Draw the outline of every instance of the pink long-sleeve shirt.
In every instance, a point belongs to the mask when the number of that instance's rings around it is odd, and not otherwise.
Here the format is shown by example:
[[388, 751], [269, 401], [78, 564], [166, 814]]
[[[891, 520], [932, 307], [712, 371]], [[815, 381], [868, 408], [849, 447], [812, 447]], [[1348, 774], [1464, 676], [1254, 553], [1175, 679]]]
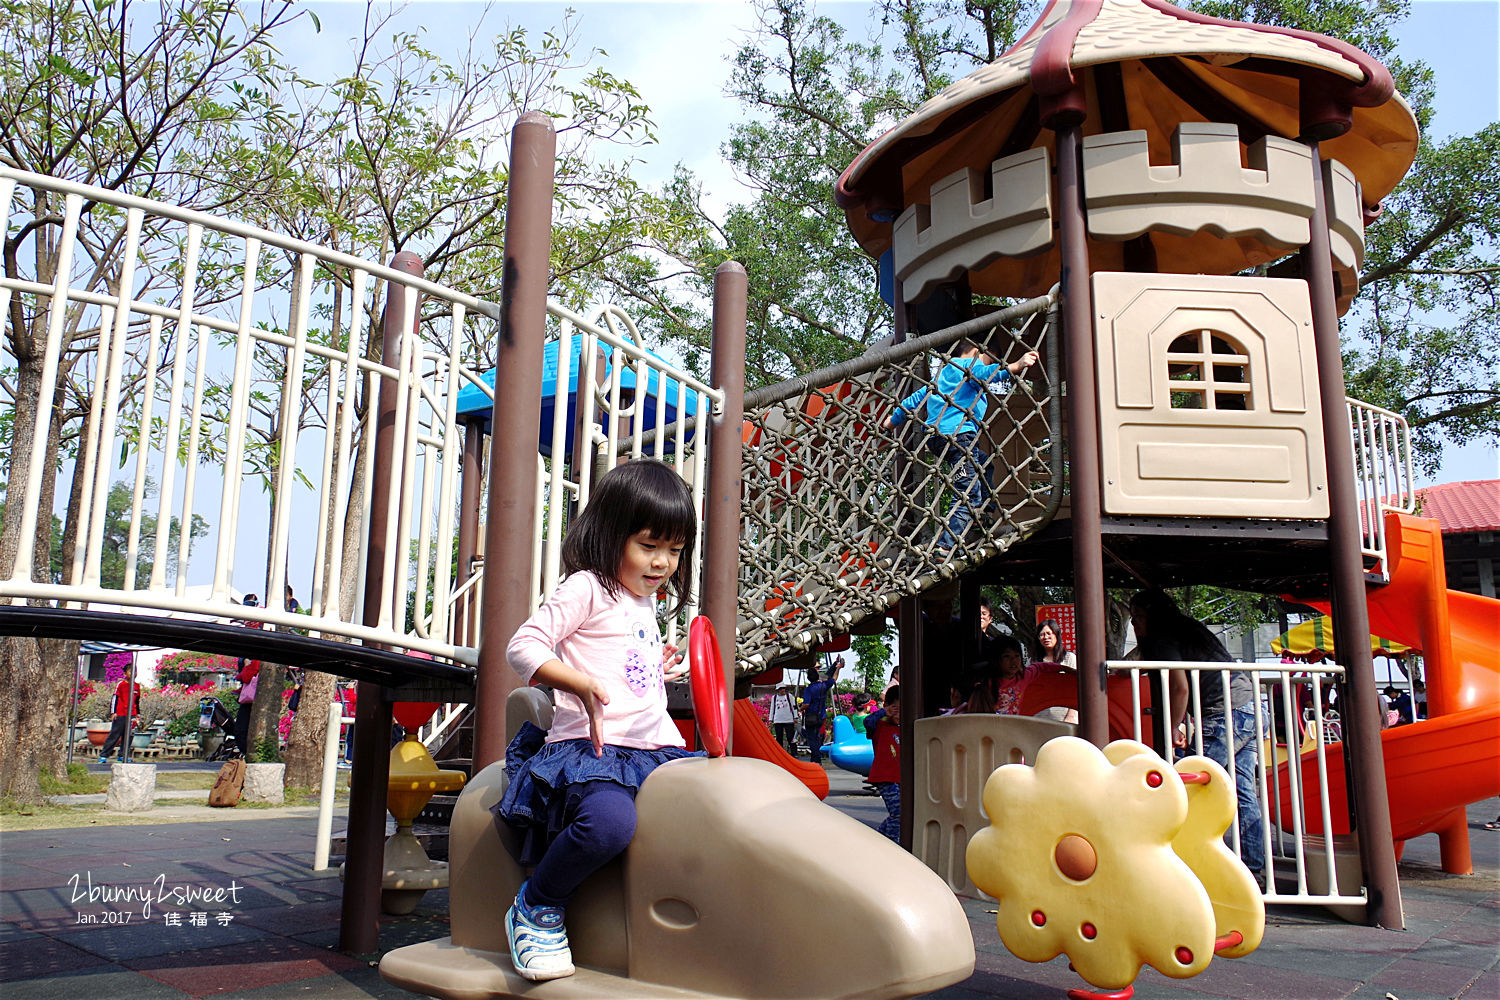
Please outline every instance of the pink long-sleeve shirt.
[[[622, 587], [612, 597], [594, 572], [577, 572], [567, 577], [540, 608], [515, 634], [506, 648], [509, 664], [528, 684], [545, 661], [555, 659], [603, 683], [610, 699], [604, 710], [603, 739], [609, 745], [649, 749], [686, 745], [668, 714], [662, 666], [662, 645], [653, 598], [638, 597]], [[555, 711], [547, 742], [590, 738], [588, 717], [579, 698], [559, 689], [554, 693]]]

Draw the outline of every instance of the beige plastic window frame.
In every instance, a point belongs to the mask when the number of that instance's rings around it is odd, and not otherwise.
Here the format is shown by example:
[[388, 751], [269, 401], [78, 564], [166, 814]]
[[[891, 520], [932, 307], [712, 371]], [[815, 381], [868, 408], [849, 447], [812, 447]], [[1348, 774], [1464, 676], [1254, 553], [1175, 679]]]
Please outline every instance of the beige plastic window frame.
[[1254, 392], [1251, 380], [1251, 358], [1242, 346], [1224, 332], [1206, 328], [1179, 335], [1171, 344], [1165, 356], [1171, 388], [1171, 409], [1231, 410], [1242, 411], [1254, 409]]

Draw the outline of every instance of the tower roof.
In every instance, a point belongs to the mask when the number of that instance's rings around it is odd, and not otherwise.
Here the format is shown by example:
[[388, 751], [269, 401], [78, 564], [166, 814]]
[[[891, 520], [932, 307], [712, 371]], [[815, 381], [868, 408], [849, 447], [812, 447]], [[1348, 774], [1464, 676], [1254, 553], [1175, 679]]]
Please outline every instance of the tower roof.
[[1322, 114], [1307, 102], [1322, 99], [1329, 119], [1345, 119], [1347, 125], [1329, 126], [1321, 144], [1324, 157], [1341, 161], [1359, 180], [1367, 219], [1411, 167], [1419, 139], [1416, 120], [1383, 64], [1347, 43], [1311, 32], [1224, 20], [1177, 8], [1162, 0], [1051, 0], [1039, 19], [1003, 56], [949, 86], [863, 150], [839, 178], [835, 194], [857, 239], [872, 254], [884, 252], [891, 240], [890, 217], [907, 205], [925, 201], [932, 183], [962, 167], [984, 168], [997, 158], [1051, 143], [1045, 127], [1070, 111], [1064, 99], [1081, 85], [1086, 101], [1081, 124], [1084, 135], [1145, 129], [1154, 163], [1171, 163], [1171, 140], [1178, 125], [1187, 121], [1235, 124], [1245, 145], [1267, 135], [1297, 139], [1308, 117]]

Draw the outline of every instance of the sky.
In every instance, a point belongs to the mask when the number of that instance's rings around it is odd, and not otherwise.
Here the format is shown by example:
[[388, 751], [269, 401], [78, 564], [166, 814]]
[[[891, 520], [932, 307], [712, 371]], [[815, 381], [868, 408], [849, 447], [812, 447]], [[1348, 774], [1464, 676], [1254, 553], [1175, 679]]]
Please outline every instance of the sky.
[[[634, 149], [636, 178], [647, 184], [665, 182], [680, 162], [703, 183], [708, 205], [721, 207], [750, 199], [752, 192], [738, 181], [720, 151], [742, 111], [725, 92], [733, 54], [755, 29], [755, 9], [740, 0], [686, 0], [648, 3], [631, 0], [484, 3], [418, 0], [403, 9], [396, 23], [425, 31], [431, 48], [455, 52], [480, 22], [498, 31], [507, 25], [538, 33], [559, 24], [568, 8], [577, 12], [579, 50], [602, 49], [598, 63], [636, 86], [657, 124], [658, 144]], [[1500, 73], [1495, 55], [1500, 34], [1500, 0], [1413, 0], [1411, 16], [1401, 30], [1401, 54], [1427, 62], [1436, 71], [1438, 100], [1433, 137], [1469, 133], [1500, 118]], [[322, 23], [322, 33], [283, 40], [283, 52], [312, 77], [346, 56], [365, 11], [363, 2], [310, 2]], [[1433, 476], [1418, 475], [1417, 484], [1500, 477], [1500, 454], [1492, 443], [1447, 448], [1441, 469]], [[816, 9], [844, 25], [852, 38], [867, 38], [871, 29], [869, 0], [824, 1]]]
[[[579, 49], [603, 49], [596, 62], [634, 85], [652, 111], [659, 142], [632, 150], [636, 178], [649, 186], [668, 180], [680, 162], [702, 182], [711, 207], [748, 201], [753, 193], [739, 182], [720, 153], [742, 111], [725, 92], [734, 53], [756, 27], [753, 7], [738, 0], [688, 0], [646, 3], [633, 0], [515, 3], [484, 4], [446, 0], [420, 0], [405, 7], [395, 23], [399, 28], [424, 31], [424, 45], [454, 59], [476, 29], [492, 36], [509, 27], [525, 28], [533, 37], [559, 24], [568, 8], [577, 11]], [[1500, 36], [1500, 0], [1417, 0], [1402, 36], [1402, 54], [1428, 62], [1437, 73], [1438, 99], [1434, 136], [1470, 133], [1500, 117], [1500, 83], [1497, 79], [1496, 41]], [[321, 21], [321, 30], [280, 36], [281, 53], [310, 78], [325, 78], [347, 72], [365, 11], [364, 3], [312, 0], [307, 5]], [[1436, 476], [1417, 478], [1418, 487], [1437, 482], [1500, 477], [1500, 459], [1493, 444], [1449, 449]], [[259, 591], [249, 567], [264, 565], [264, 530], [253, 523], [250, 515], [240, 524], [236, 581], [243, 589]], [[851, 38], [865, 39], [872, 29], [869, 0], [818, 3], [818, 11], [843, 23]], [[199, 576], [213, 567], [207, 547], [196, 549], [188, 583], [203, 583]], [[292, 567], [300, 595], [310, 581], [311, 571]], [[294, 552], [304, 526], [293, 524]]]

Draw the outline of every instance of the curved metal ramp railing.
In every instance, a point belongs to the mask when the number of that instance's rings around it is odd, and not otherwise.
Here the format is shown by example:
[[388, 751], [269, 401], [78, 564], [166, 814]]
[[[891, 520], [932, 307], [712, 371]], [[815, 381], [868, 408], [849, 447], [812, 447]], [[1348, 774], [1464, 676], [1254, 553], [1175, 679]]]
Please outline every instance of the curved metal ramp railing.
[[[494, 320], [494, 306], [397, 268], [383, 266], [237, 222], [115, 192], [0, 167], [0, 231], [15, 251], [0, 281], [0, 314], [8, 326], [0, 363], [15, 372], [27, 365], [37, 391], [34, 409], [15, 404], [12, 420], [38, 423], [29, 448], [10, 457], [6, 502], [11, 550], [0, 554], [0, 629], [42, 635], [48, 613], [147, 611], [141, 629], [240, 625], [294, 631], [301, 644], [331, 639], [368, 648], [347, 655], [385, 662], [380, 646], [419, 651], [453, 664], [473, 663], [473, 652], [409, 624], [408, 604], [446, 620], [461, 439], [453, 415], [458, 389], [476, 377], [460, 363], [460, 350]], [[370, 457], [379, 396], [395, 394], [393, 467], [386, 482], [376, 482]], [[369, 548], [365, 526], [377, 490], [394, 514], [378, 554], [379, 594], [364, 593]], [[72, 561], [62, 566], [37, 525], [53, 512], [52, 496], [70, 501], [59, 541], [74, 542]], [[393, 364], [368, 355], [384, 312], [384, 331], [409, 331]], [[312, 584], [297, 615], [282, 600], [289, 567]], [[48, 422], [33, 417], [56, 413], [61, 446], [48, 444]], [[238, 594], [264, 589], [264, 607], [237, 604]], [[314, 646], [287, 662], [318, 660]]]

